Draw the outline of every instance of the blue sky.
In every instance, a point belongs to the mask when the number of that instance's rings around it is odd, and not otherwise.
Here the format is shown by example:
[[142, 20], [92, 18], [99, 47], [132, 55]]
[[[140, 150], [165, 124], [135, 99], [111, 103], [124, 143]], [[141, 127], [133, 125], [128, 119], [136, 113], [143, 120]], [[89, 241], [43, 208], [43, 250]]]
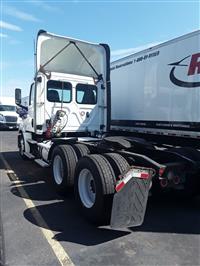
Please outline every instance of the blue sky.
[[23, 92], [23, 96], [27, 96], [29, 92], [29, 87], [33, 77], [33, 41], [39, 29], [44, 29], [50, 32], [98, 43], [100, 42], [109, 43], [111, 50], [112, 58], [123, 56], [129, 53], [134, 52], [149, 46], [171, 39], [200, 28], [200, 1], [141, 1], [76, 1], [22, 1], [1, 0], [0, 36], [1, 44], [1, 94], [3, 96], [14, 96], [14, 87], [20, 87]]

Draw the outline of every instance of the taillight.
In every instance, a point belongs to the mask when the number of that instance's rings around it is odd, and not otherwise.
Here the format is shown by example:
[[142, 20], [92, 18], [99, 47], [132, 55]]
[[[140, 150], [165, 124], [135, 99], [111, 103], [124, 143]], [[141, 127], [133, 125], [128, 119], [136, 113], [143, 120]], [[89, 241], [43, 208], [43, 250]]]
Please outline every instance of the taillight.
[[162, 177], [165, 171], [165, 167], [163, 167], [159, 169], [159, 176]]
[[149, 173], [141, 173], [140, 177], [137, 178], [143, 179], [147, 179], [151, 176], [150, 175]]

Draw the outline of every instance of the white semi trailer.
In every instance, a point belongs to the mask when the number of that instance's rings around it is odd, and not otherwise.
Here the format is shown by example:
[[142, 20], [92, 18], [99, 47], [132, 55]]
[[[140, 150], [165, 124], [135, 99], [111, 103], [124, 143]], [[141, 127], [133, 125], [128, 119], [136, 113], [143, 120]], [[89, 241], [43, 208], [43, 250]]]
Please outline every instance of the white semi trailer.
[[[125, 108], [132, 108], [132, 102], [127, 102], [119, 99], [118, 106], [115, 100], [113, 108], [111, 104], [116, 91], [123, 98], [123, 93], [129, 93], [129, 99], [134, 97], [135, 93], [133, 87], [129, 90], [122, 87], [121, 92], [115, 85], [110, 88], [110, 53], [109, 46], [105, 44], [94, 44], [48, 33], [42, 30], [38, 32], [36, 47], [36, 66], [34, 82], [31, 86], [29, 99], [28, 114], [24, 116], [23, 123], [19, 130], [18, 141], [19, 152], [22, 158], [30, 158], [43, 167], [51, 167], [51, 179], [58, 193], [66, 193], [68, 188], [74, 186], [75, 196], [78, 204], [83, 213], [89, 220], [98, 224], [110, 223], [112, 227], [139, 226], [143, 221], [150, 188], [159, 187], [160, 191], [166, 187], [188, 189], [199, 174], [199, 152], [193, 148], [170, 148], [162, 143], [151, 142], [143, 138], [135, 137], [135, 133], [126, 130], [123, 124], [118, 131], [115, 130], [116, 120], [122, 120], [115, 112], [116, 108], [122, 111], [126, 120], [132, 120], [128, 112], [124, 112]], [[21, 106], [21, 90], [16, 88], [16, 103]], [[111, 108], [114, 116], [111, 120]]]
[[200, 31], [196, 31], [180, 37], [121, 59], [111, 63], [111, 76], [112, 88], [111, 92], [112, 106], [112, 129], [125, 130], [148, 134], [155, 134], [191, 138], [197, 139], [200, 138]]
[[[164, 179], [160, 179], [160, 184], [163, 190], [168, 190], [172, 188], [182, 190], [186, 194], [195, 194], [199, 192], [200, 179], [199, 172], [200, 155], [199, 151], [200, 147], [200, 30], [198, 30], [148, 49], [139, 52], [115, 61], [111, 63], [111, 82], [112, 86], [111, 93], [111, 122], [110, 131], [115, 135], [119, 133], [125, 135], [139, 137], [138, 143], [133, 145], [132, 151], [150, 156], [153, 159], [161, 163], [181, 161], [183, 158], [197, 166], [196, 170], [192, 173], [186, 173], [184, 167], [172, 172], [165, 172]], [[148, 145], [146, 147], [141, 143], [144, 142], [153, 145], [154, 151], [149, 154]], [[167, 157], [169, 152], [178, 157], [174, 158], [170, 155], [169, 160]], [[151, 190], [158, 187], [155, 183]], [[156, 184], [156, 178], [154, 180]]]

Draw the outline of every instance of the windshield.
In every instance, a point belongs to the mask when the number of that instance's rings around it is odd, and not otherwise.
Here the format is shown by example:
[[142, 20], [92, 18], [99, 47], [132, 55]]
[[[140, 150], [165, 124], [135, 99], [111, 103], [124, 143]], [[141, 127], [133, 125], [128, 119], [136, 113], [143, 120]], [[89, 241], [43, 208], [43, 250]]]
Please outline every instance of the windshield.
[[16, 111], [16, 106], [12, 105], [0, 105], [0, 111]]

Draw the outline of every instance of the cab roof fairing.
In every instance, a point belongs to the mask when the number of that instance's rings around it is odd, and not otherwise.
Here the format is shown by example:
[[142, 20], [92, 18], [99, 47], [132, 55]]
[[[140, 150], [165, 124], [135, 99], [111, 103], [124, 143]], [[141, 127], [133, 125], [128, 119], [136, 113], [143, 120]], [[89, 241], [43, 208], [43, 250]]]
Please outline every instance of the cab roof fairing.
[[[36, 47], [36, 73], [41, 72], [53, 72], [71, 74], [92, 77], [98, 79], [98, 75], [102, 75], [104, 81], [108, 80], [108, 71], [107, 71], [109, 59], [109, 54], [106, 50], [105, 45], [91, 43], [75, 39], [69, 37], [65, 37], [52, 34], [42, 30], [38, 32]], [[87, 59], [87, 61], [81, 54], [80, 51], [81, 51]], [[80, 50], [78, 50], [74, 43], [77, 45]], [[88, 64], [88, 60], [92, 67]], [[45, 66], [42, 69], [41, 66]]]

